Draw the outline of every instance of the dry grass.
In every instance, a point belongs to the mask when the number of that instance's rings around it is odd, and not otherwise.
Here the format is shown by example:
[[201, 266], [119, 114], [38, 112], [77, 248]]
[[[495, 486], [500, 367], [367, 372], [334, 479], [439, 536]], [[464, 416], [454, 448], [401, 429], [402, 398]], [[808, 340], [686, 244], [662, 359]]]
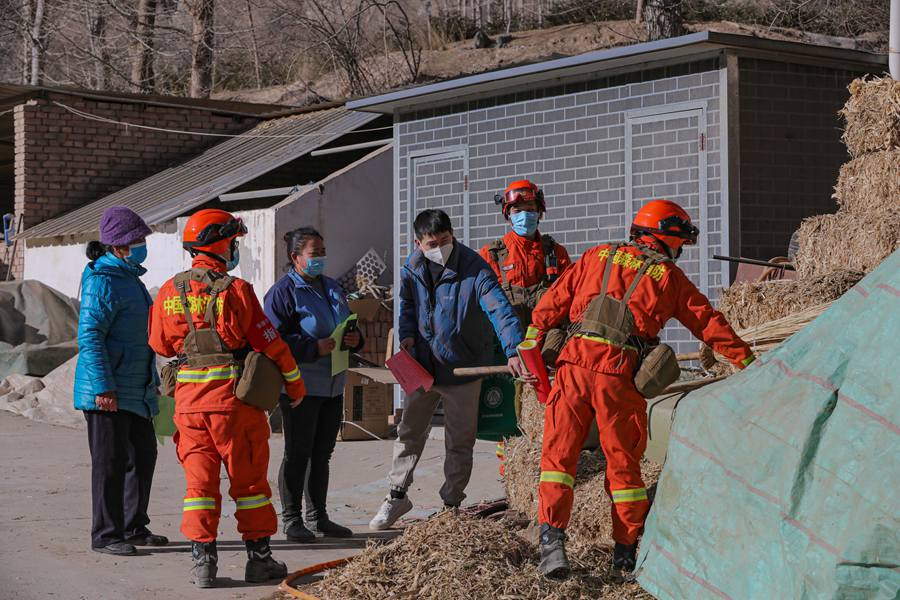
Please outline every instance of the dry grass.
[[858, 213], [900, 209], [900, 149], [878, 151], [867, 154], [846, 163], [842, 166], [835, 190], [834, 196], [843, 211]]
[[518, 425], [524, 436], [539, 443], [543, 438], [544, 417], [545, 405], [540, 404], [535, 391], [533, 387], [527, 385], [522, 387], [520, 398], [520, 412], [518, 420]]
[[411, 526], [394, 542], [382, 546], [372, 545], [346, 565], [327, 574], [313, 592], [324, 600], [381, 600], [388, 598], [415, 600], [471, 600], [475, 599], [520, 600], [573, 600], [584, 599], [621, 600], [652, 599], [636, 583], [614, 584], [609, 572], [609, 548], [594, 546], [572, 552], [573, 576], [563, 583], [546, 580], [538, 572], [539, 551], [537, 547], [516, 533], [504, 522], [479, 519], [447, 512], [431, 519]]
[[832, 215], [822, 215], [806, 219], [799, 229], [799, 249], [794, 263], [801, 278], [815, 278], [835, 271], [848, 269], [868, 273], [900, 246], [900, 213], [893, 210], [882, 210], [862, 213], [849, 213], [842, 211]]
[[846, 119], [847, 125], [843, 135], [843, 139], [851, 155], [857, 158], [867, 153], [900, 148], [900, 83], [888, 77], [880, 77], [855, 79], [849, 86], [851, 96], [840, 113]]
[[863, 278], [864, 273], [857, 271], [840, 270], [807, 279], [737, 283], [724, 290], [719, 298], [718, 307], [735, 329], [743, 329], [760, 325], [785, 317], [807, 308], [835, 300]]

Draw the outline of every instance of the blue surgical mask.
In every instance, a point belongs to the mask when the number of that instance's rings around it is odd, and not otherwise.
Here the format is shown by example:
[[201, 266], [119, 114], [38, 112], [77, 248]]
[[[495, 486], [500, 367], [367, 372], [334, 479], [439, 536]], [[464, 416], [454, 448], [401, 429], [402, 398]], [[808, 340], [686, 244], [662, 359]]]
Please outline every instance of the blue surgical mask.
[[533, 235], [537, 229], [539, 218], [539, 213], [531, 211], [524, 211], [511, 214], [510, 219], [514, 233], [524, 237], [529, 237]]
[[239, 263], [240, 259], [239, 247], [234, 247], [231, 259], [225, 262], [226, 271], [230, 271], [237, 267]]
[[328, 257], [322, 256], [320, 257], [311, 257], [307, 258], [307, 264], [303, 271], [307, 276], [314, 277], [318, 277], [324, 272]]
[[125, 258], [126, 261], [134, 265], [140, 265], [146, 260], [148, 253], [146, 242], [139, 244], [134, 244], [129, 246], [129, 254]]

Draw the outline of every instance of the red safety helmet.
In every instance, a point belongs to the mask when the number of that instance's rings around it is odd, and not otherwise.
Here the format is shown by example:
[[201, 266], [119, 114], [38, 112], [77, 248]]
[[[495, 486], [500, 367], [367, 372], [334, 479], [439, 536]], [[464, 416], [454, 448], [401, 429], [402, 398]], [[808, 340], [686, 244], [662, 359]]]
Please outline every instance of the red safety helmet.
[[211, 254], [221, 258], [230, 247], [233, 239], [246, 234], [248, 230], [240, 218], [236, 218], [229, 212], [218, 209], [203, 209], [192, 215], [188, 220], [183, 233], [183, 246], [192, 256], [198, 253]]
[[680, 206], [676, 203], [668, 200], [651, 200], [641, 207], [635, 216], [630, 229], [630, 234], [632, 239], [647, 235], [652, 237], [664, 244], [678, 255], [683, 245], [696, 245], [699, 233], [699, 229], [692, 224], [689, 214]]
[[528, 180], [519, 180], [511, 183], [502, 195], [500, 194], [495, 195], [495, 203], [502, 206], [502, 213], [508, 220], [510, 208], [516, 204], [532, 201], [536, 201], [540, 213], [544, 213], [546, 208], [543, 191], [535, 184]]

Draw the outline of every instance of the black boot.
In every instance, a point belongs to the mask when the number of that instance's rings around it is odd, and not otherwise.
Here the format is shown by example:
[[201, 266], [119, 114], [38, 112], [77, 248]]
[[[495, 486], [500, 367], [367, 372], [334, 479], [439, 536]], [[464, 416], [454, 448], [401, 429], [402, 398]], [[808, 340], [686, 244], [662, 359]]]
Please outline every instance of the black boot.
[[636, 563], [636, 559], [637, 543], [629, 545], [621, 544], [617, 542], [615, 544], [613, 556], [613, 569], [623, 573], [629, 573], [635, 570]]
[[314, 521], [307, 521], [309, 528], [313, 534], [321, 534], [326, 537], [349, 538], [353, 536], [353, 532], [348, 528], [335, 523], [329, 519], [326, 514]]
[[260, 583], [276, 579], [284, 579], [287, 575], [287, 568], [285, 564], [273, 559], [268, 536], [257, 540], [245, 542], [248, 556], [245, 572], [245, 581], [249, 583]]
[[566, 535], [564, 530], [556, 528], [545, 523], [541, 525], [540, 539], [541, 545], [541, 561], [539, 565], [540, 572], [546, 577], [556, 579], [566, 578], [570, 572], [570, 565], [566, 555], [565, 546]]
[[286, 537], [288, 541], [303, 543], [310, 543], [316, 541], [315, 533], [306, 527], [301, 519], [299, 519], [286, 526], [285, 531]]
[[217, 573], [217, 563], [218, 559], [216, 543], [215, 541], [207, 543], [192, 541], [192, 551], [193, 565], [191, 571], [192, 582], [199, 588], [209, 588], [214, 586], [215, 580]]

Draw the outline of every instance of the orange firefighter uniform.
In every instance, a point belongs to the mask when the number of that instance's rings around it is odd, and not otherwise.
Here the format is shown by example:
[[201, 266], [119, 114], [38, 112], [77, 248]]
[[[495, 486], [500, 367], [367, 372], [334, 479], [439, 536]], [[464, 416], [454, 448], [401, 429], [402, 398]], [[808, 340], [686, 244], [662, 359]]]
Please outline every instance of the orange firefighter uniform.
[[526, 288], [537, 285], [549, 277], [553, 280], [564, 272], [571, 264], [571, 260], [565, 247], [557, 243], [553, 244], [556, 257], [556, 272], [552, 273], [547, 272], [542, 236], [538, 233], [535, 240], [519, 235], [513, 231], [509, 231], [502, 239], [502, 243], [509, 253], [502, 265], [498, 264], [491, 253], [491, 243], [481, 248], [480, 254], [491, 267], [501, 282], [507, 282], [511, 285]]
[[[540, 522], [564, 530], [570, 519], [576, 470], [579, 454], [593, 418], [597, 419], [601, 446], [607, 461], [605, 487], [612, 501], [613, 538], [618, 544], [633, 545], [642, 531], [649, 504], [640, 471], [640, 460], [646, 448], [647, 436], [646, 401], [636, 389], [633, 378], [639, 359], [637, 348], [629, 345], [617, 346], [600, 337], [575, 335], [566, 344], [557, 361], [558, 369], [547, 404], [539, 489]], [[662, 262], [649, 267], [638, 283], [627, 304], [634, 317], [636, 335], [647, 340], [656, 338], [668, 319], [675, 318], [697, 337], [741, 368], [754, 359], [751, 349], [736, 335], [723, 316], [711, 306], [708, 300], [673, 262]], [[526, 337], [541, 339], [544, 333], [568, 318], [574, 323], [579, 321], [590, 301], [600, 293], [606, 261], [613, 260], [613, 266], [607, 292], [613, 298], [622, 299], [642, 264], [641, 250], [634, 245], [613, 246], [601, 245], [586, 252], [541, 299], [533, 312], [533, 322]], [[665, 250], [649, 237], [638, 240]]]
[[[236, 503], [235, 517], [244, 541], [269, 537], [277, 531], [276, 515], [270, 500], [271, 490], [267, 479], [269, 426], [265, 412], [237, 399], [234, 392], [238, 371], [233, 365], [221, 365], [192, 370], [184, 366], [178, 371], [175, 395], [176, 452], [185, 472], [187, 486], [181, 530], [189, 539], [198, 542], [215, 541], [221, 509], [220, 468], [223, 461], [230, 480], [229, 493]], [[251, 349], [265, 354], [280, 367], [288, 396], [297, 400], [305, 395], [305, 387], [292, 354], [264, 313], [250, 283], [236, 278], [217, 298], [217, 332], [230, 350]], [[205, 283], [192, 280], [187, 295], [189, 316], [185, 311], [178, 292], [171, 278], [161, 288], [152, 307], [149, 330], [149, 343], [156, 353], [166, 357], [182, 354], [185, 336], [190, 332], [186, 318], [191, 318], [197, 330], [208, 327], [204, 315], [211, 298]], [[193, 269], [208, 269], [224, 273], [224, 264], [207, 255], [199, 254], [193, 259]]]

